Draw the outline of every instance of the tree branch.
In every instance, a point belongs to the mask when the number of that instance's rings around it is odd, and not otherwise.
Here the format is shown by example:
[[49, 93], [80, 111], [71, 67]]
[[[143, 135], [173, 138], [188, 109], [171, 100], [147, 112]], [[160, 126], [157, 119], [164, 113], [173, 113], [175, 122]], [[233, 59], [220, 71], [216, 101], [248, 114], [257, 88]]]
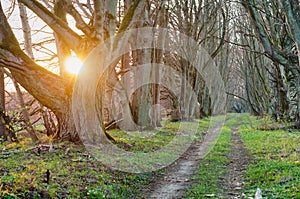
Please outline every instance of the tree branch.
[[62, 79], [58, 76], [42, 67], [38, 65], [31, 59], [22, 51], [16, 38], [11, 29], [3, 12], [1, 2], [0, 3], [0, 65], [10, 69], [12, 74], [17, 81], [19, 83], [30, 93], [44, 105], [50, 108], [55, 112], [59, 112], [67, 98], [66, 88], [67, 83]]
[[272, 44], [271, 40], [268, 35], [266, 31], [266, 29], [264, 25], [264, 21], [262, 20], [260, 15], [258, 12], [257, 7], [256, 9], [254, 0], [243, 0], [242, 3], [245, 8], [249, 13], [256, 31], [260, 39], [269, 58], [275, 62], [276, 62], [288, 67], [290, 64], [289, 60], [280, 53], [279, 50], [275, 48]]
[[96, 34], [96, 31], [91, 27], [85, 23], [81, 16], [78, 12], [74, 7], [70, 1], [66, 1], [67, 5], [66, 9], [69, 14], [74, 18], [76, 23], [76, 27], [84, 33], [85, 33], [85, 35], [91, 38], [95, 38]]
[[6, 59], [0, 58], [0, 67], [4, 67], [8, 68], [12, 70], [18, 70], [19, 72], [24, 74], [25, 72], [23, 71], [27, 70], [23, 68], [25, 67], [19, 65], [18, 63], [11, 61]]
[[299, 18], [300, 14], [300, 6], [298, 0], [281, 0], [281, 1], [283, 5], [283, 9], [285, 10], [285, 14], [287, 18], [288, 24], [288, 26], [293, 36], [293, 38], [297, 46], [298, 54], [298, 58], [299, 64], [300, 66], [300, 57], [299, 59], [300, 53], [300, 22]]
[[240, 99], [248, 103], [249, 103], [249, 101], [242, 97], [232, 93], [226, 92], [227, 95], [230, 95]]
[[52, 13], [41, 4], [35, 0], [18, 0], [25, 5], [41, 18], [55, 33], [59, 35], [70, 48], [77, 54], [82, 54], [80, 47], [82, 38], [77, 34], [70, 28], [69, 29], [68, 25]]
[[123, 19], [121, 24], [120, 25], [118, 30], [116, 39], [115, 40], [113, 45], [115, 49], [117, 47], [119, 42], [121, 38], [117, 36], [121, 33], [127, 30], [127, 29], [130, 25], [135, 14], [135, 12], [138, 7], [140, 3], [140, 2], [144, 2], [144, 0], [135, 0], [131, 6], [128, 9]]

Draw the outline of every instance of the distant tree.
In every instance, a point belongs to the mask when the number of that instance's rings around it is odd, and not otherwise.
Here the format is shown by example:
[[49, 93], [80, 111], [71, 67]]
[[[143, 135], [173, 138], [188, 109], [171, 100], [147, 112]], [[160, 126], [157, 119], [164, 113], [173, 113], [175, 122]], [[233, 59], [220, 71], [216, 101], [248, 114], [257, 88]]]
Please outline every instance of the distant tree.
[[[227, 48], [224, 47], [225, 43], [225, 39], [228, 35], [229, 15], [227, 5], [225, 1], [212, 1], [204, 0], [198, 1], [192, 0], [182, 1], [174, 0], [170, 5], [170, 23], [169, 28], [173, 30], [181, 32], [193, 39], [203, 48], [208, 51], [211, 57], [219, 67], [220, 71], [223, 69], [218, 65], [225, 60], [221, 52]], [[207, 116], [211, 114], [211, 107], [209, 94], [204, 78], [196, 71], [194, 66], [186, 60], [180, 57], [176, 57], [168, 60], [178, 72], [181, 76], [181, 85], [179, 109], [181, 113], [181, 119], [186, 120], [194, 119], [196, 116], [201, 117]], [[180, 47], [186, 51], [188, 57], [192, 60], [194, 50], [182, 46]], [[187, 85], [191, 85], [193, 90], [197, 98], [191, 96], [192, 93], [188, 92]]]
[[[234, 17], [234, 25], [235, 23], [234, 31], [235, 37], [234, 41], [237, 45], [236, 46], [236, 54], [235, 59], [236, 65], [239, 69], [243, 77], [243, 83], [245, 88], [245, 92], [241, 95], [246, 99], [250, 112], [256, 115], [260, 115], [261, 116], [269, 112], [269, 108], [271, 100], [270, 93], [270, 84], [268, 71], [270, 72], [271, 61], [262, 53], [263, 49], [259, 41], [255, 36], [255, 32], [252, 28], [249, 17], [245, 15], [240, 17]], [[244, 10], [240, 4], [236, 4], [236, 16], [240, 15]]]

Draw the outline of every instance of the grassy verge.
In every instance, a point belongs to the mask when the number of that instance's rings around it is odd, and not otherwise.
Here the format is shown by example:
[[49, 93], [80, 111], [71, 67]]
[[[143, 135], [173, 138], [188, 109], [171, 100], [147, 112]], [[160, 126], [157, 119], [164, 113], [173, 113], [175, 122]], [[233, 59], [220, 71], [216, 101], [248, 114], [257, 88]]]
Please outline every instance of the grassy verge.
[[[245, 174], [246, 183], [244, 187], [244, 192], [248, 196], [252, 196], [255, 194], [256, 188], [261, 188], [264, 198], [300, 198], [300, 136], [299, 132], [291, 132], [279, 130], [273, 131], [265, 131], [257, 130], [248, 125], [244, 125], [240, 127], [240, 132], [244, 143], [253, 157], [253, 161], [249, 166]], [[264, 126], [265, 121], [258, 121], [254, 118], [249, 118], [256, 123]]]
[[136, 152], [140, 151], [145, 152], [152, 152], [158, 150], [166, 145], [177, 135], [179, 131], [183, 131], [190, 135], [194, 135], [193, 139], [201, 139], [204, 131], [208, 129], [209, 126], [213, 126], [224, 120], [225, 118], [221, 116], [216, 117], [210, 117], [199, 120], [192, 121], [172, 122], [167, 122], [169, 121], [164, 122], [163, 127], [159, 128], [155, 130], [146, 130], [142, 132], [136, 131], [127, 132], [123, 130], [118, 129], [112, 130], [108, 132], [116, 141], [119, 145], [119, 147], [123, 147], [125, 150], [130, 151]]

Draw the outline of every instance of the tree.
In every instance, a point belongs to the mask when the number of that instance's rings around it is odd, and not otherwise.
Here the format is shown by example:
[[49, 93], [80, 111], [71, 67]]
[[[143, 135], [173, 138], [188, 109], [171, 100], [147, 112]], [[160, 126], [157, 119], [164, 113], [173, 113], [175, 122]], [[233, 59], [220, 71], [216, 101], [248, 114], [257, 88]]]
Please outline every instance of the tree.
[[[1, 68], [0, 75], [0, 112], [5, 113], [5, 89], [4, 74], [4, 70], [5, 69]], [[4, 137], [5, 140], [6, 138], [6, 133], [5, 126], [5, 122], [3, 117], [1, 117], [0, 124], [0, 137]]]
[[5, 72], [4, 68], [1, 68], [0, 73], [0, 138], [2, 138], [6, 141], [9, 137], [11, 141], [18, 142], [18, 140], [13, 127], [11, 119], [7, 113], [6, 111], [5, 100]]
[[[229, 19], [228, 9], [226, 3], [223, 1], [209, 1], [205, 0], [201, 1], [190, 0], [186, 1], [174, 1], [170, 6], [170, 10], [172, 10], [170, 20], [170, 27], [172, 30], [179, 31], [194, 39], [202, 47], [207, 50], [211, 57], [217, 65], [222, 62], [224, 57], [218, 56], [224, 48], [225, 41], [228, 31], [227, 31]], [[197, 72], [192, 64], [179, 57], [175, 57], [174, 59], [169, 61], [177, 71], [179, 71], [181, 75], [181, 97], [179, 107], [181, 114], [181, 119], [186, 120], [191, 120], [195, 118], [195, 116], [202, 117], [210, 115], [212, 111], [207, 86], [202, 76]], [[178, 48], [180, 48], [188, 53], [189, 60], [193, 60], [195, 49], [189, 49], [188, 44], [183, 44]], [[197, 98], [192, 97], [187, 88], [190, 84], [196, 95]], [[177, 42], [181, 43], [179, 37]]]
[[[58, 119], [60, 130], [59, 138], [74, 141], [79, 141], [79, 137], [76, 131], [72, 116], [71, 105], [71, 101], [74, 79], [69, 77], [52, 73], [38, 64], [24, 53], [20, 47], [19, 43], [11, 29], [1, 6], [0, 13], [0, 66], [9, 68], [14, 78], [31, 94], [42, 104], [46, 106], [52, 110]], [[84, 34], [83, 36], [76, 33], [69, 27], [67, 23], [58, 16], [54, 14], [36, 0], [18, 0], [22, 3], [43, 20], [55, 33], [58, 39], [79, 57], [84, 58], [98, 43], [115, 35], [116, 19], [115, 21], [117, 1], [108, 1], [95, 0], [93, 5], [94, 11], [90, 24], [86, 23], [70, 1], [56, 1], [57, 5], [59, 2], [61, 11], [66, 10], [75, 19], [77, 26]], [[126, 30], [130, 23], [137, 8], [140, 3], [145, 3], [142, 1], [133, 1], [128, 10], [128, 11], [119, 25], [118, 32]]]
[[[35, 0], [18, 0], [19, 4], [25, 6], [48, 26], [55, 35], [48, 40], [55, 41], [57, 52], [50, 55], [58, 59], [59, 67], [59, 72], [54, 73], [39, 65], [26, 47], [26, 54], [13, 32], [2, 8], [0, 10], [0, 66], [8, 68], [16, 81], [21, 85], [43, 105], [48, 107], [57, 117], [60, 131], [57, 135], [62, 139], [74, 141], [80, 141], [75, 126], [72, 113], [72, 99], [75, 77], [67, 73], [64, 68], [64, 59], [75, 54], [81, 59], [85, 59], [96, 46], [103, 42], [114, 38], [113, 45], [107, 47], [107, 52], [113, 52], [123, 45], [134, 45], [143, 41], [136, 41], [134, 35], [122, 44], [120, 38], [114, 36], [130, 28], [149, 27], [161, 27], [182, 32], [195, 40], [205, 48], [208, 48], [209, 54], [216, 59], [222, 70], [221, 63], [225, 63], [229, 60], [225, 55], [229, 48], [223, 50], [229, 20], [226, 2], [221, 0], [213, 2], [206, 0], [198, 2], [194, 0], [183, 1], [115, 0], [73, 1], [61, 0], [49, 1]], [[190, 120], [194, 118], [196, 114], [203, 116], [211, 114], [212, 110], [209, 89], [201, 76], [187, 60], [172, 55], [168, 57], [168, 53], [154, 49], [132, 49], [129, 53], [114, 61], [97, 83], [97, 94], [98, 104], [91, 104], [90, 108], [98, 112], [99, 120], [103, 122], [104, 114], [109, 118], [115, 114], [118, 121], [111, 121], [122, 125], [129, 129], [136, 129], [138, 125], [144, 128], [154, 128], [160, 125], [160, 108], [155, 105], [161, 100], [161, 93], [167, 91], [157, 84], [147, 84], [136, 90], [132, 96], [124, 96], [125, 100], [120, 100], [119, 103], [114, 101], [116, 95], [113, 89], [116, 84], [122, 83], [124, 92], [130, 91], [132, 85], [138, 85], [141, 78], [148, 80], [154, 77], [158, 83], [163, 73], [151, 64], [141, 71], [137, 78], [127, 80], [123, 75], [143, 64], [152, 63], [170, 64], [181, 76], [179, 88], [181, 88], [181, 102], [173, 105], [181, 111], [182, 119]], [[111, 105], [124, 110], [123, 117], [108, 107], [106, 101], [115, 102]], [[77, 30], [71, 28], [69, 18], [72, 17], [76, 25]], [[29, 35], [25, 35], [25, 44], [31, 47]], [[28, 24], [23, 20], [24, 31], [29, 32]], [[105, 51], [98, 58], [100, 62], [106, 58]], [[196, 49], [189, 49], [187, 44], [184, 44], [185, 50], [192, 52]], [[193, 60], [194, 53], [190, 53], [186, 59]], [[190, 93], [188, 89], [194, 89], [195, 97]], [[168, 94], [174, 102], [174, 95]], [[164, 45], [172, 45], [170, 41]], [[170, 37], [175, 37], [175, 35], [166, 35]], [[176, 82], [175, 77], [171, 81]]]
[[[270, 94], [270, 88], [268, 72], [271, 64], [269, 59], [261, 52], [263, 49], [258, 39], [256, 38], [255, 33], [249, 22], [251, 21], [247, 16], [242, 16], [234, 19], [234, 33], [235, 37], [233, 40], [236, 45], [236, 55], [234, 59], [236, 60], [236, 66], [242, 74], [243, 78], [243, 83], [245, 88], [245, 92], [241, 95], [246, 101], [250, 112], [256, 115], [260, 115], [261, 116], [267, 114], [269, 111], [269, 106], [271, 101]], [[237, 4], [237, 12], [235, 16], [238, 16], [244, 10], [241, 5]]]
[[[265, 55], [273, 61], [275, 76], [277, 72], [276, 80], [278, 84], [277, 87], [278, 89], [277, 94], [280, 100], [276, 100], [273, 104], [276, 108], [278, 102], [280, 103], [281, 111], [285, 111], [285, 117], [290, 117], [294, 119], [296, 128], [300, 128], [300, 80], [298, 40], [299, 20], [299, 1], [295, 0], [279, 1], [259, 1], [252, 0], [248, 1], [243, 1], [244, 6], [248, 12], [256, 32], [255, 32], [263, 47]], [[295, 101], [295, 109], [292, 111], [286, 111], [289, 109], [285, 104], [289, 101]], [[283, 78], [285, 76], [288, 81], [288, 87], [284, 85]], [[295, 89], [296, 93], [295, 98], [291, 91]], [[280, 65], [284, 67], [284, 71], [280, 69]], [[289, 95], [292, 99], [290, 100], [286, 100]], [[297, 52], [294, 51], [296, 46]]]

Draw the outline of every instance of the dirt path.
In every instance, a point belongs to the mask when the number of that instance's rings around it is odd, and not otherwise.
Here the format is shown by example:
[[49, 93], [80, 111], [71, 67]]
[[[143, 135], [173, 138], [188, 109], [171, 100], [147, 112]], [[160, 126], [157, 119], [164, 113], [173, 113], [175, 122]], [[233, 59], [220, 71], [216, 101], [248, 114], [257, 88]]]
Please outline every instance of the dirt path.
[[169, 167], [167, 172], [162, 179], [155, 183], [155, 185], [151, 191], [147, 194], [145, 198], [157, 198], [161, 199], [180, 198], [184, 198], [185, 192], [187, 188], [192, 184], [190, 180], [196, 171], [198, 167], [200, 159], [206, 155], [210, 148], [210, 144], [215, 140], [218, 135], [219, 130], [223, 127], [223, 123], [221, 123], [216, 126], [209, 129], [206, 135], [202, 141], [198, 141], [191, 146], [188, 151], [181, 156], [176, 162]]
[[[193, 144], [186, 153], [183, 154], [175, 163], [168, 167], [166, 172], [161, 179], [157, 181], [151, 191], [146, 194], [145, 198], [157, 198], [161, 199], [178, 198], [184, 198], [186, 189], [192, 185], [191, 179], [195, 173], [198, 168], [199, 162], [205, 156], [209, 149], [209, 144], [215, 140], [216, 136], [218, 136], [218, 132], [223, 125], [221, 122], [220, 124], [215, 127], [210, 129], [203, 141], [199, 141]], [[226, 174], [221, 182], [221, 187], [224, 191], [224, 194], [222, 198], [231, 199], [238, 199], [243, 198], [241, 191], [244, 183], [243, 179], [243, 175], [245, 171], [250, 158], [248, 151], [244, 147], [239, 133], [237, 128], [238, 124], [235, 124], [235, 128], [234, 126], [231, 140], [232, 144], [232, 149], [229, 155], [228, 153], [229, 162], [226, 169], [227, 170]]]
[[243, 198], [241, 191], [244, 183], [243, 176], [250, 158], [248, 151], [244, 148], [240, 135], [237, 128], [234, 128], [233, 131], [231, 141], [233, 145], [232, 146], [232, 150], [230, 154], [228, 156], [229, 160], [229, 164], [227, 166], [227, 173], [222, 183], [222, 188], [224, 192], [225, 193], [223, 197], [227, 199], [238, 199]]

